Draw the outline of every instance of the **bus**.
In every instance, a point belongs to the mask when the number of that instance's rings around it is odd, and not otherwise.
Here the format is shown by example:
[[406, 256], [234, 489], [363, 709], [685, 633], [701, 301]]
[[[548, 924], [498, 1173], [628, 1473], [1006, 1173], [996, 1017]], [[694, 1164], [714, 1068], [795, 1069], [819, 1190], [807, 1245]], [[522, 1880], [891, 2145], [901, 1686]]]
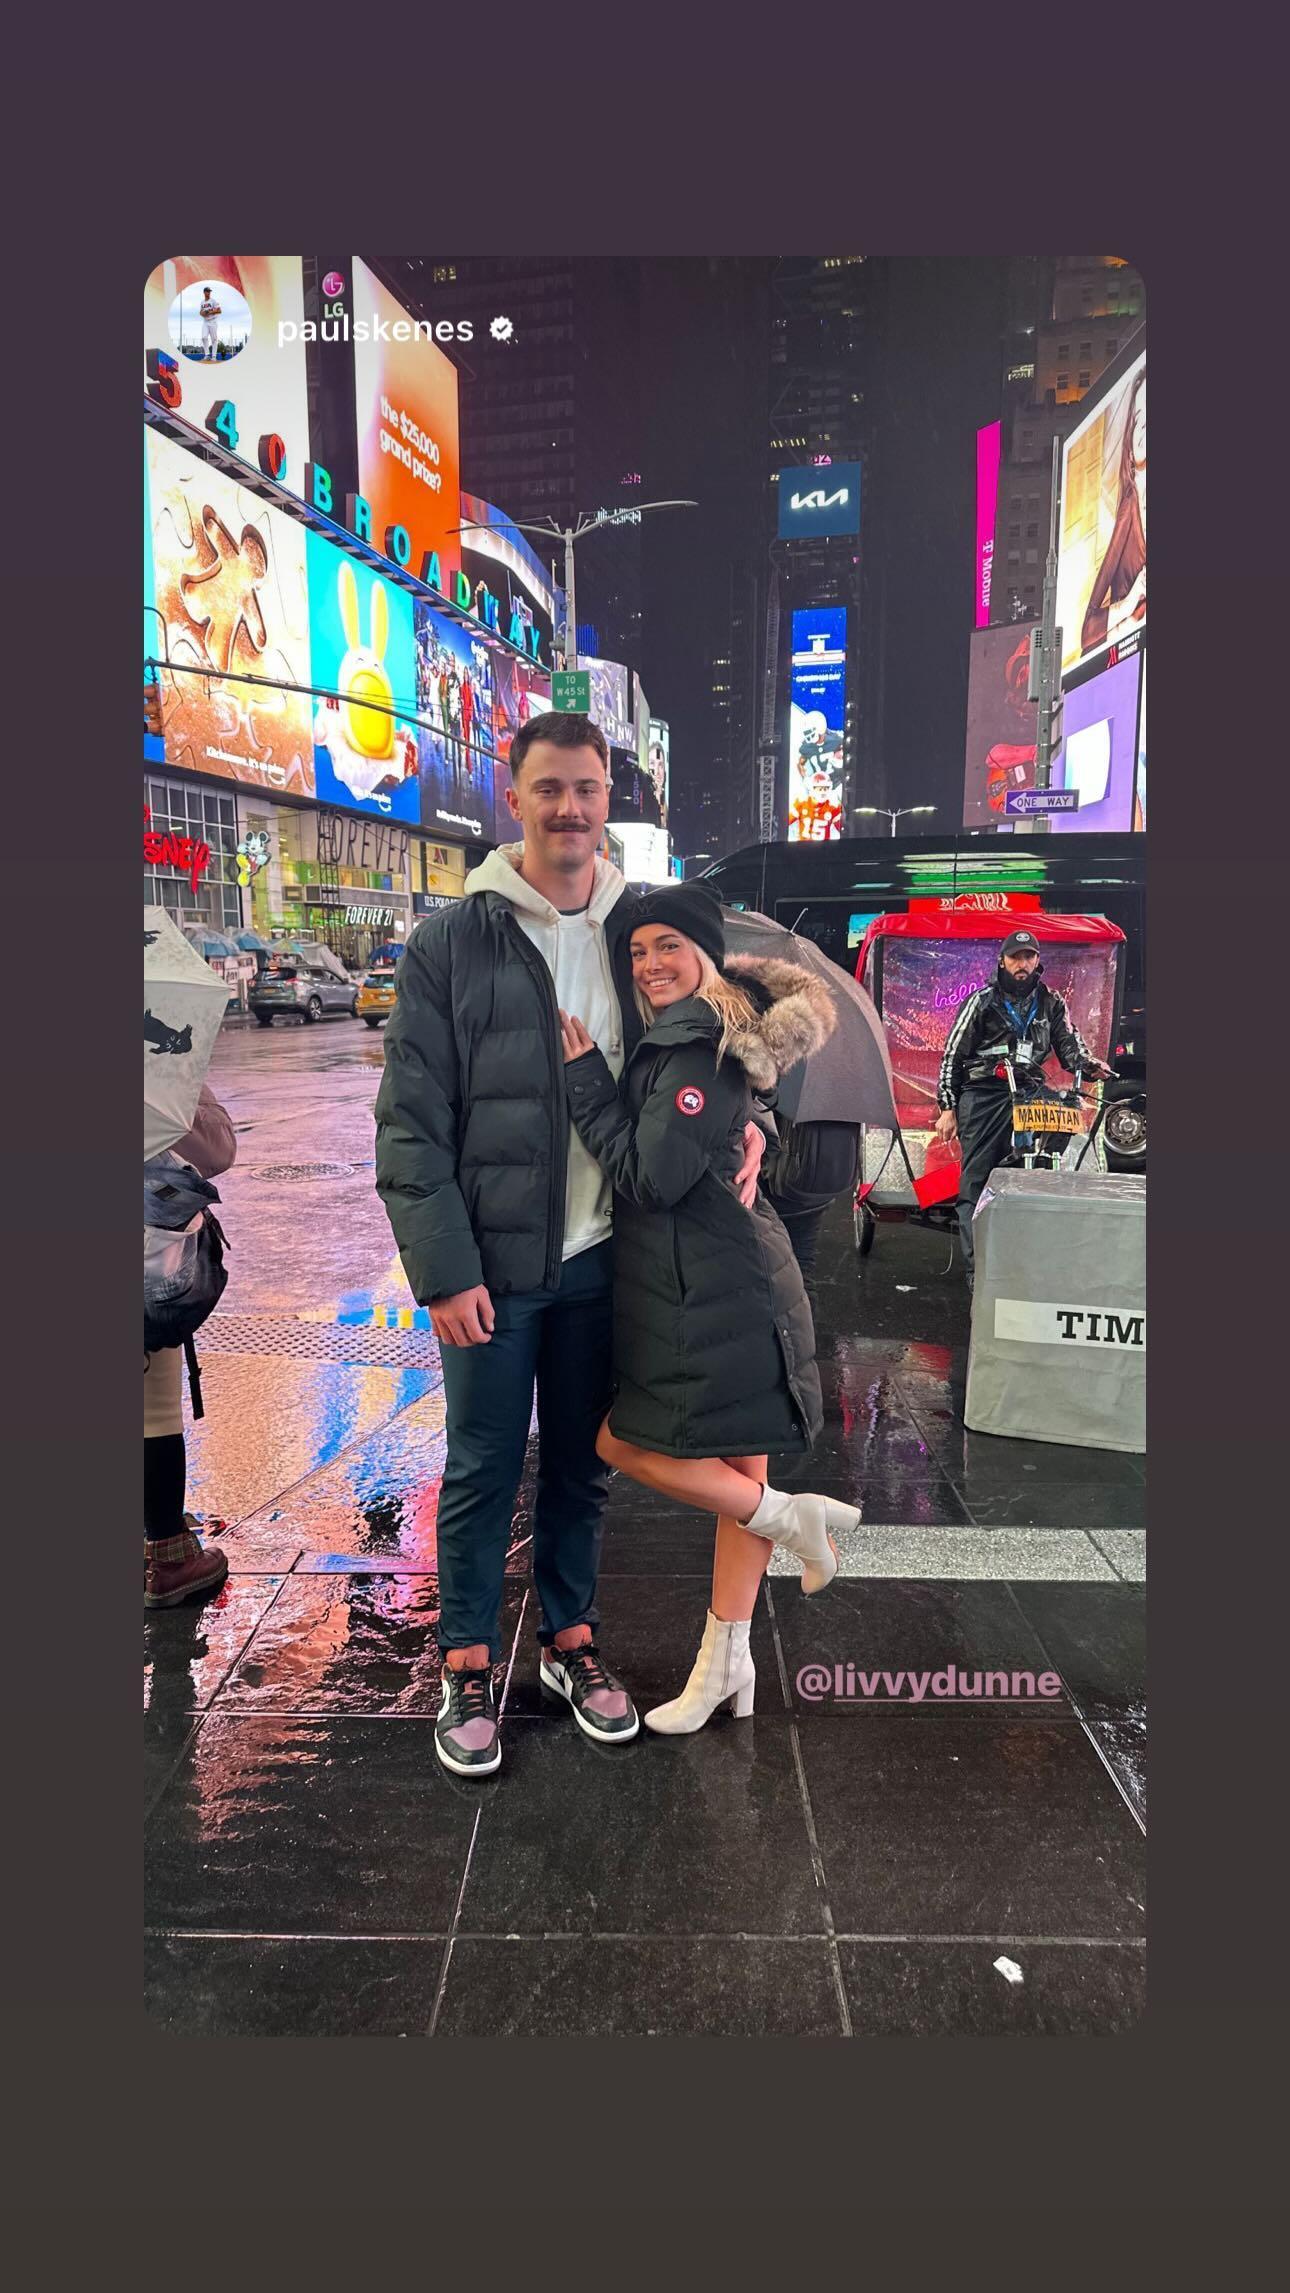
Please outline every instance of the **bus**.
[[957, 834], [843, 839], [827, 843], [776, 843], [748, 846], [703, 870], [699, 876], [728, 907], [756, 911], [811, 940], [851, 975], [867, 925], [878, 914], [906, 909], [911, 899], [972, 895], [1004, 905], [1009, 894], [1037, 900], [1044, 910], [1105, 916], [1127, 935], [1120, 1012], [1111, 1057], [1120, 1080], [1108, 1088], [1108, 1099], [1126, 1103], [1107, 1117], [1108, 1164], [1117, 1169], [1145, 1168], [1146, 992], [1145, 833], [983, 836], [965, 831]]

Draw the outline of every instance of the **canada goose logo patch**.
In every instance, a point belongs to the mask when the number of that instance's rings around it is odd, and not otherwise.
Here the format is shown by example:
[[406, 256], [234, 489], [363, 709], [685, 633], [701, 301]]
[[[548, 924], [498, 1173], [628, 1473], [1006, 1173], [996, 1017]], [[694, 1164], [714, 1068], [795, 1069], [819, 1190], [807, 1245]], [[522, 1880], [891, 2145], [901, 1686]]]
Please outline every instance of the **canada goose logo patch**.
[[675, 1105], [681, 1113], [692, 1116], [697, 1115], [703, 1111], [705, 1104], [705, 1098], [702, 1090], [694, 1086], [687, 1086], [679, 1090], [675, 1097]]

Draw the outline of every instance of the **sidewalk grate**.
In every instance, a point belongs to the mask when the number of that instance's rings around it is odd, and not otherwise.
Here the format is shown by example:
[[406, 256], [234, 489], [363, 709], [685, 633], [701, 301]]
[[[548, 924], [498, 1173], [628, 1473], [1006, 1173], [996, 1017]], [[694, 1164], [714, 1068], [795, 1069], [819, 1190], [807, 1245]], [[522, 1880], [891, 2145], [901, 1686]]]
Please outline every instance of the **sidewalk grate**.
[[228, 1315], [215, 1312], [202, 1327], [196, 1338], [199, 1354], [233, 1353], [395, 1368], [439, 1366], [439, 1349], [431, 1331], [302, 1322], [290, 1317]]
[[348, 1162], [314, 1162], [310, 1163], [279, 1163], [260, 1166], [248, 1174], [262, 1180], [299, 1181], [345, 1177], [353, 1174], [355, 1166]]

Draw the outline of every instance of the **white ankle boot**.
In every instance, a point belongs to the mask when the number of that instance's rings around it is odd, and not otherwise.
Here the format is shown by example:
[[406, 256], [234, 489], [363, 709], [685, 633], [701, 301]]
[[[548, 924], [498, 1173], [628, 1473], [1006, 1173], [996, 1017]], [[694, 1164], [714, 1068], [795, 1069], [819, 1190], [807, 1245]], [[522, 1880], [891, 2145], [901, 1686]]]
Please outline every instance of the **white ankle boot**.
[[802, 1588], [807, 1595], [820, 1591], [832, 1580], [838, 1568], [837, 1555], [828, 1533], [830, 1529], [856, 1528], [861, 1520], [858, 1509], [817, 1493], [788, 1494], [766, 1486], [757, 1509], [743, 1526], [781, 1546], [803, 1561]]
[[685, 1688], [677, 1698], [645, 1714], [645, 1727], [660, 1733], [690, 1733], [703, 1726], [723, 1703], [731, 1703], [735, 1717], [749, 1716], [753, 1709], [755, 1671], [749, 1648], [749, 1621], [722, 1622], [709, 1611], [701, 1646]]

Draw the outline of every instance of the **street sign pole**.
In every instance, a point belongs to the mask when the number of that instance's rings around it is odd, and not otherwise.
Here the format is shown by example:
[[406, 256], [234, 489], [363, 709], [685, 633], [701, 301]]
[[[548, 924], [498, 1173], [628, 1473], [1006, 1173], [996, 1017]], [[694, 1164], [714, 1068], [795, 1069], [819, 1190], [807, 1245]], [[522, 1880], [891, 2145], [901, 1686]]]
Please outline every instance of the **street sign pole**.
[[564, 638], [565, 669], [571, 671], [577, 671], [577, 631], [575, 585], [574, 533], [571, 527], [564, 530], [565, 599], [566, 611]]
[[[1050, 785], [1052, 752], [1054, 745], [1054, 706], [1060, 682], [1060, 635], [1056, 627], [1057, 527], [1059, 465], [1059, 439], [1053, 437], [1050, 512], [1050, 532], [1044, 579], [1039, 661], [1035, 783], [1036, 790], [1046, 792]], [[1047, 808], [1039, 810], [1033, 824], [1033, 833], [1048, 832]]]

